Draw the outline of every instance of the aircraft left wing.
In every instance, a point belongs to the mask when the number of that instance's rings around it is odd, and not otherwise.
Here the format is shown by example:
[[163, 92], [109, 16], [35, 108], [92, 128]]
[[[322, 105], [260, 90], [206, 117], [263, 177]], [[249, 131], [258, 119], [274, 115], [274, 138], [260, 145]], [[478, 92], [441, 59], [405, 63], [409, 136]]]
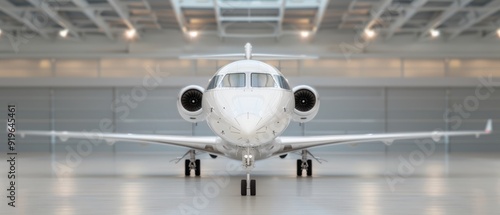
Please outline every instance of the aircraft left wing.
[[388, 145], [392, 144], [394, 140], [412, 139], [431, 138], [437, 142], [441, 138], [445, 136], [468, 136], [475, 135], [477, 138], [481, 135], [490, 134], [492, 131], [492, 122], [490, 118], [487, 122], [485, 130], [469, 131], [444, 131], [424, 132], [402, 133], [367, 134], [359, 135], [336, 135], [314, 136], [283, 137], [280, 138], [282, 149], [273, 154], [277, 155], [285, 153], [319, 146], [344, 144], [353, 144], [367, 142], [374, 142], [381, 141]]
[[58, 131], [18, 131], [22, 138], [26, 135], [41, 136], [54, 136], [60, 138], [63, 142], [70, 138], [80, 139], [99, 140], [97, 141], [103, 140], [109, 143], [113, 143], [121, 141], [155, 144], [166, 145], [170, 145], [184, 147], [220, 155], [225, 155], [218, 150], [217, 151], [216, 145], [219, 140], [217, 137], [200, 137], [186, 136], [164, 135], [135, 134], [106, 133], [92, 132], [80, 132]]

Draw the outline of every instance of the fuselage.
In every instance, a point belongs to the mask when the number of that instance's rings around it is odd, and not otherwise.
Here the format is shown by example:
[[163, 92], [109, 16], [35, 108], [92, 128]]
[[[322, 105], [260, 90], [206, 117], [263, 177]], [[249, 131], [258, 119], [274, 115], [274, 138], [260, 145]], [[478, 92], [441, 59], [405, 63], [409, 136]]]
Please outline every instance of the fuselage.
[[203, 111], [206, 111], [206, 119], [209, 126], [215, 134], [221, 138], [225, 143], [241, 148], [250, 148], [255, 149], [265, 147], [273, 143], [278, 136], [282, 134], [289, 124], [292, 117], [295, 102], [293, 93], [286, 80], [277, 69], [263, 62], [252, 60], [241, 60], [229, 64], [220, 69], [211, 80], [203, 96]]

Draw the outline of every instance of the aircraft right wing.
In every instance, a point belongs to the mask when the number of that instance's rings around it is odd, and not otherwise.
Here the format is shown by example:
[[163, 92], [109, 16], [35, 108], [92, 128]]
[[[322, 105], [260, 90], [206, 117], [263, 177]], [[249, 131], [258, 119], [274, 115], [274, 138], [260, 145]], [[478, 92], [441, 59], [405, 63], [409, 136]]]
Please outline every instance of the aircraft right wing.
[[274, 153], [274, 155], [284, 154], [285, 153], [309, 148], [328, 145], [351, 144], [367, 142], [381, 141], [389, 145], [395, 140], [410, 139], [431, 138], [437, 142], [441, 137], [448, 136], [468, 136], [475, 135], [477, 138], [481, 135], [490, 134], [492, 131], [492, 120], [488, 119], [485, 130], [469, 131], [445, 131], [423, 132], [401, 133], [366, 134], [360, 135], [336, 135], [314, 136], [283, 137], [280, 138], [282, 149]]
[[225, 156], [224, 154], [218, 150], [216, 146], [219, 140], [217, 137], [200, 137], [186, 136], [164, 135], [136, 134], [109, 133], [91, 132], [82, 132], [60, 131], [18, 131], [22, 138], [26, 135], [39, 136], [54, 136], [60, 138], [63, 142], [70, 138], [96, 140], [103, 140], [109, 143], [113, 143], [121, 141], [145, 143], [167, 145], [179, 146]]

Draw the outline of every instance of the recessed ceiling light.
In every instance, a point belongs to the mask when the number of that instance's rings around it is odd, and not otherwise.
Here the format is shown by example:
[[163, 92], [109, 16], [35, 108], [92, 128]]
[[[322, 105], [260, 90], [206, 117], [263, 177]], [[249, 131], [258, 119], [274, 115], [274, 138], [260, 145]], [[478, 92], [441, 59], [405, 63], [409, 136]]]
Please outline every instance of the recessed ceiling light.
[[365, 28], [364, 33], [368, 38], [372, 38], [376, 36], [376, 34], [374, 30], [370, 29], [366, 29]]
[[430, 31], [430, 35], [433, 37], [438, 37], [440, 35], [440, 31], [435, 29], [431, 29]]
[[300, 34], [302, 38], [306, 38], [309, 37], [310, 33], [309, 31], [301, 31]]
[[0, 31], [0, 35], [3, 33], [1, 28]]
[[193, 38], [194, 38], [198, 36], [198, 32], [196, 31], [190, 31], [189, 34], [190, 37]]
[[61, 30], [60, 29], [59, 34], [62, 38], [66, 38], [68, 36], [69, 30], [67, 29], [63, 29], [65, 30]]
[[130, 29], [126, 31], [125, 30], [125, 35], [127, 39], [132, 39], [136, 36], [136, 32], [137, 33], [135, 29]]
[[496, 30], [497, 36], [500, 37], [500, 28]]

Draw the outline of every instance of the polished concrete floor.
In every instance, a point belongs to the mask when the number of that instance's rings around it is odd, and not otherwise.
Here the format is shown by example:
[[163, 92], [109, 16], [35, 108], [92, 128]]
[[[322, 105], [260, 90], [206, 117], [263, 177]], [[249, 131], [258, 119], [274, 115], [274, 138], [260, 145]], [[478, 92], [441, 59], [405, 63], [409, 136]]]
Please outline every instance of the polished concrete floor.
[[[409, 153], [342, 154], [317, 154], [328, 161], [321, 164], [314, 162], [314, 177], [295, 177], [295, 160], [299, 157], [292, 154], [284, 159], [275, 158], [257, 162], [252, 178], [257, 179], [257, 197], [243, 197], [239, 195], [240, 181], [244, 176], [238, 162], [222, 158], [212, 159], [205, 154], [199, 156], [202, 161], [202, 176], [184, 178], [183, 173], [183, 163], [176, 164], [168, 162], [179, 154], [158, 154], [93, 153], [84, 157], [68, 159], [67, 155], [59, 154], [53, 157], [46, 154], [25, 153], [18, 156], [17, 202], [16, 208], [7, 207], [6, 191], [7, 179], [3, 174], [0, 179], [1, 197], [0, 214], [44, 214], [65, 215], [88, 214], [291, 214], [346, 214], [427, 214], [431, 215], [454, 214], [500, 214], [500, 154], [452, 154], [447, 157], [440, 153], [422, 157]], [[0, 171], [5, 173], [8, 167], [5, 162], [1, 162]], [[53, 171], [51, 163], [55, 164], [57, 171]]]

